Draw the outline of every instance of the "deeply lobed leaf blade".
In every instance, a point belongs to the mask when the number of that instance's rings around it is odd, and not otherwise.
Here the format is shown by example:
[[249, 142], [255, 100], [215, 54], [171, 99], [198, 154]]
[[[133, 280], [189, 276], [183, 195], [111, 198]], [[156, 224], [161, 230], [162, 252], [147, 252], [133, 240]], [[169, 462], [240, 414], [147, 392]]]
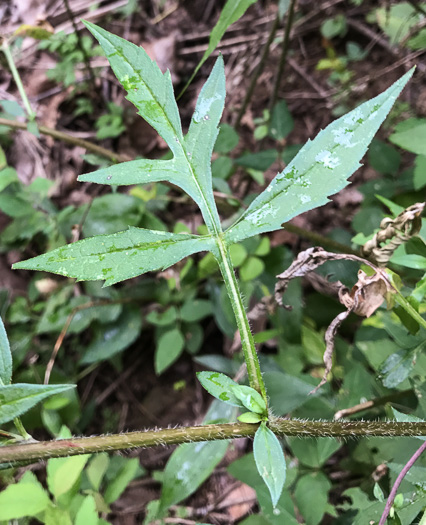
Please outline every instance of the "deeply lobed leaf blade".
[[226, 241], [233, 243], [258, 234], [279, 229], [282, 224], [295, 216], [326, 203], [328, 196], [337, 192], [347, 184], [347, 178], [358, 168], [369, 144], [400, 93], [414, 72], [413, 68], [385, 91], [329, 125], [325, 130], [321, 131], [313, 141], [308, 141], [285, 170], [276, 176], [265, 191], [260, 194], [234, 225], [225, 232]]
[[127, 98], [137, 107], [139, 114], [161, 135], [175, 155], [179, 148], [180, 142], [183, 138], [179, 114], [174, 95], [173, 88], [169, 71], [163, 74], [156, 63], [151, 60], [143, 48], [114, 35], [90, 22], [83, 21], [87, 28], [99, 42], [118, 79], [128, 93]]
[[12, 269], [22, 269], [46, 271], [83, 280], [104, 280], [107, 286], [142, 274], [147, 272], [166, 268], [174, 264], [183, 258], [198, 252], [214, 249], [214, 240], [209, 236], [200, 236], [185, 234], [176, 234], [132, 227], [127, 230], [110, 235], [102, 235], [82, 240], [62, 247], [34, 258], [14, 264]]

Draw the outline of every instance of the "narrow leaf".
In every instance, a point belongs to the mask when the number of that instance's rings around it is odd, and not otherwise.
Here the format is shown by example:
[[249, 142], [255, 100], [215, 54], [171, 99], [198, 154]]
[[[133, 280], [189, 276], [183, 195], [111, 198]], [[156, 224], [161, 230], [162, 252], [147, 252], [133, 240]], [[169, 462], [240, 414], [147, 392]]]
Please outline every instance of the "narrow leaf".
[[217, 372], [212, 372], [205, 371], [197, 373], [197, 378], [205, 389], [214, 397], [230, 405], [244, 408], [243, 404], [236, 396], [233, 391], [233, 388], [239, 386], [237, 383], [224, 374]]
[[248, 386], [242, 385], [238, 385], [232, 388], [233, 395], [239, 399], [244, 406], [246, 408], [252, 412], [259, 414], [264, 414], [266, 411], [266, 404], [263, 398], [257, 391], [252, 388]]
[[179, 115], [169, 71], [163, 74], [156, 63], [150, 59], [144, 49], [119, 37], [108, 32], [92, 23], [85, 21], [85, 25], [88, 29], [99, 42], [119, 81], [128, 92], [127, 99], [135, 105], [139, 113], [160, 135], [166, 142], [174, 154], [179, 153], [180, 143], [183, 139]]
[[71, 388], [75, 388], [75, 385], [48, 385], [26, 384], [21, 384], [17, 383], [0, 387], [0, 424], [8, 422], [19, 416], [27, 411], [39, 402], [49, 396], [60, 393]]
[[382, 94], [367, 102], [332, 123], [312, 141], [307, 142], [284, 171], [277, 175], [264, 192], [259, 195], [236, 223], [227, 230], [226, 239], [230, 244], [258, 234], [279, 229], [282, 224], [295, 216], [326, 203], [328, 196], [337, 192], [347, 184], [347, 179], [360, 165], [360, 161], [366, 152], [368, 146], [399, 94], [412, 75], [414, 70], [412, 69]]
[[183, 93], [191, 82], [201, 67], [217, 46], [228, 28], [231, 25], [239, 19], [243, 15], [250, 5], [257, 2], [257, 0], [228, 0], [225, 5], [215, 26], [211, 32], [208, 47], [199, 63], [198, 64], [182, 92]]
[[256, 432], [254, 439], [253, 449], [256, 465], [259, 472], [269, 490], [274, 508], [279, 500], [284, 484], [286, 475], [286, 463], [281, 445], [274, 433], [267, 427], [265, 423], [262, 423]]
[[11, 382], [12, 372], [12, 357], [9, 343], [5, 328], [2, 320], [0, 316], [0, 386], [9, 384]]
[[202, 237], [188, 234], [174, 234], [166, 232], [149, 230], [131, 227], [126, 231], [110, 235], [103, 235], [87, 239], [59, 248], [48, 253], [13, 265], [13, 269], [42, 270], [82, 280], [100, 280], [104, 279], [107, 286], [148, 272], [169, 267], [183, 258], [198, 252], [214, 249], [213, 240], [207, 236]]
[[258, 423], [262, 420], [261, 416], [259, 414], [251, 412], [246, 412], [237, 417], [237, 418], [240, 422], [253, 424]]

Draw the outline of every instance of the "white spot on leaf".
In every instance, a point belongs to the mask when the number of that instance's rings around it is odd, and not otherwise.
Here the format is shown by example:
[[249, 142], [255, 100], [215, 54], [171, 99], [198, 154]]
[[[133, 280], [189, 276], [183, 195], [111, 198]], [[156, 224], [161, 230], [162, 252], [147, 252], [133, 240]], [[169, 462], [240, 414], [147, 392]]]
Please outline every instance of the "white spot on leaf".
[[324, 166], [333, 169], [339, 165], [340, 165], [340, 162], [338, 158], [333, 156], [331, 152], [327, 150], [323, 150], [316, 155], [315, 160], [315, 161], [323, 163]]

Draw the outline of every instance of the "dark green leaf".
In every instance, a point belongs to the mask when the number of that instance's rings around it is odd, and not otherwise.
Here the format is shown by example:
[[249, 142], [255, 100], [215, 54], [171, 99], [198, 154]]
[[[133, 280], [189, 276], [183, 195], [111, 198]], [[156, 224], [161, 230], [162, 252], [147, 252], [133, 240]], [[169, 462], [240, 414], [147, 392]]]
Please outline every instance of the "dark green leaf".
[[158, 341], [155, 353], [155, 370], [158, 376], [178, 359], [184, 348], [185, 344], [185, 340], [180, 330], [175, 328], [162, 334]]
[[273, 506], [276, 506], [281, 495], [285, 480], [286, 472], [286, 463], [281, 445], [274, 433], [267, 427], [265, 423], [262, 423], [256, 432], [254, 439], [253, 447], [254, 457], [258, 471], [268, 488], [271, 496]]
[[6, 332], [3, 322], [0, 316], [0, 386], [4, 385], [8, 385], [11, 381], [12, 373], [12, 355], [10, 349], [9, 341]]
[[238, 144], [239, 140], [239, 136], [233, 127], [225, 123], [220, 126], [218, 137], [214, 146], [214, 151], [220, 153], [224, 154], [228, 153], [234, 149]]
[[281, 140], [287, 137], [294, 127], [294, 121], [285, 100], [281, 100], [274, 106], [269, 127], [269, 134], [273, 139], [277, 140]]
[[212, 306], [211, 302], [206, 300], [200, 299], [194, 299], [185, 302], [182, 307], [180, 312], [180, 316], [183, 321], [188, 322], [194, 322], [199, 321], [204, 318], [212, 314]]
[[263, 232], [272, 231], [280, 228], [282, 223], [301, 213], [326, 203], [328, 195], [336, 193], [347, 184], [347, 178], [360, 166], [359, 162], [364, 155], [370, 142], [381, 124], [389, 112], [395, 100], [413, 73], [413, 69], [380, 95], [364, 104], [332, 123], [311, 142], [307, 143], [282, 173], [278, 174], [265, 191], [256, 198], [240, 218], [226, 231], [226, 239], [230, 244]]
[[388, 388], [394, 388], [408, 377], [415, 364], [415, 353], [411, 351], [403, 349], [389, 356], [379, 369], [379, 376], [381, 379], [384, 386]]
[[87, 239], [70, 244], [34, 258], [14, 264], [13, 269], [41, 270], [76, 278], [80, 280], [105, 280], [105, 285], [111, 285], [150, 271], [167, 268], [187, 256], [200, 251], [209, 250], [214, 247], [211, 238], [185, 234], [174, 234], [161, 231], [146, 230], [132, 227], [125, 231], [110, 235], [100, 236]]
[[48, 385], [26, 384], [15, 383], [0, 387], [0, 424], [10, 421], [19, 416], [27, 411], [39, 402], [49, 396], [62, 392], [71, 388], [75, 388], [75, 385]]
[[303, 476], [298, 481], [295, 490], [295, 497], [297, 506], [304, 519], [305, 525], [318, 525], [321, 521], [327, 507], [328, 493], [331, 487], [331, 484], [325, 475], [321, 472], [314, 472]]
[[309, 467], [314, 468], [320, 468], [327, 460], [334, 453], [342, 446], [338, 441], [328, 438], [304, 438], [303, 440], [296, 438], [289, 438], [288, 442], [293, 453], [299, 460], [300, 462]]
[[126, 306], [119, 318], [115, 321], [101, 328], [94, 340], [88, 346], [85, 353], [80, 362], [82, 364], [87, 364], [99, 362], [110, 358], [129, 347], [139, 336], [142, 326], [142, 318], [139, 308], [132, 306]]
[[425, 155], [426, 131], [426, 118], [411, 118], [399, 123], [395, 128], [394, 133], [390, 135], [389, 140], [393, 143], [408, 151], [421, 155]]

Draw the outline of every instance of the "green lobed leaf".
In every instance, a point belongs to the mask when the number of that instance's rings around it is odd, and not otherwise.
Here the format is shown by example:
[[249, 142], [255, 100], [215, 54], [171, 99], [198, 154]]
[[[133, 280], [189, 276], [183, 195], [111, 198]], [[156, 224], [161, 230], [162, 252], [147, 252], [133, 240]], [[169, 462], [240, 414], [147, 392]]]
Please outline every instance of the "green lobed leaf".
[[214, 249], [214, 241], [208, 236], [200, 236], [185, 234], [175, 234], [132, 227], [123, 232], [85, 239], [62, 247], [34, 258], [14, 264], [12, 269], [21, 269], [46, 271], [83, 280], [105, 280], [106, 286], [140, 275], [149, 271], [164, 269], [174, 264], [183, 258], [198, 252]]
[[79, 180], [113, 185], [146, 183], [163, 180], [176, 184], [189, 194], [198, 203], [208, 228], [212, 231], [220, 232], [220, 222], [213, 196], [211, 181], [211, 155], [218, 132], [218, 125], [223, 109], [225, 94], [225, 81], [223, 59], [219, 57], [211, 73], [200, 94], [187, 136], [183, 138], [179, 114], [175, 99], [170, 75], [168, 71], [163, 75], [156, 63], [151, 60], [143, 49], [89, 22], [84, 23], [100, 43], [118, 79], [128, 93], [127, 97], [137, 108], [139, 113], [148, 123], [152, 125], [169, 146], [174, 156], [173, 160], [165, 161], [143, 159], [129, 162], [103, 169], [93, 173], [80, 176]]
[[9, 342], [3, 321], [0, 316], [0, 386], [4, 385], [8, 385], [11, 381], [12, 373], [12, 356]]
[[224, 234], [228, 243], [234, 243], [257, 234], [279, 229], [283, 223], [297, 215], [326, 203], [328, 196], [337, 192], [347, 184], [347, 179], [360, 165], [360, 161], [366, 152], [368, 146], [399, 94], [414, 72], [413, 68], [383, 93], [330, 124], [325, 130], [321, 131], [313, 141], [308, 141], [284, 171], [278, 174], [262, 194], [258, 196], [244, 213]]
[[274, 433], [262, 422], [255, 434], [253, 446], [254, 457], [258, 471], [268, 488], [271, 496], [273, 506], [275, 507], [281, 495], [285, 480], [286, 474], [286, 463], [281, 445]]
[[166, 142], [174, 154], [179, 153], [180, 149], [179, 145], [183, 138], [179, 114], [174, 95], [173, 87], [169, 70], [164, 75], [156, 63], [151, 60], [143, 48], [125, 40], [87, 21], [83, 21], [87, 28], [99, 42], [116, 76], [128, 93], [127, 99], [135, 105], [139, 113], [160, 135]]
[[243, 385], [239, 385], [232, 387], [232, 391], [235, 396], [244, 406], [246, 408], [252, 412], [259, 414], [265, 414], [266, 410], [266, 404], [264, 400], [260, 394], [255, 390], [251, 387]]
[[75, 388], [75, 385], [67, 385], [63, 384], [53, 385], [44, 385], [17, 383], [3, 386], [0, 387], [0, 424], [10, 421], [24, 413], [45, 398], [55, 394], [60, 393], [71, 388]]
[[197, 378], [205, 389], [214, 397], [230, 405], [244, 408], [243, 404], [234, 393], [233, 388], [239, 386], [237, 383], [227, 376], [218, 372], [204, 371], [197, 373]]

